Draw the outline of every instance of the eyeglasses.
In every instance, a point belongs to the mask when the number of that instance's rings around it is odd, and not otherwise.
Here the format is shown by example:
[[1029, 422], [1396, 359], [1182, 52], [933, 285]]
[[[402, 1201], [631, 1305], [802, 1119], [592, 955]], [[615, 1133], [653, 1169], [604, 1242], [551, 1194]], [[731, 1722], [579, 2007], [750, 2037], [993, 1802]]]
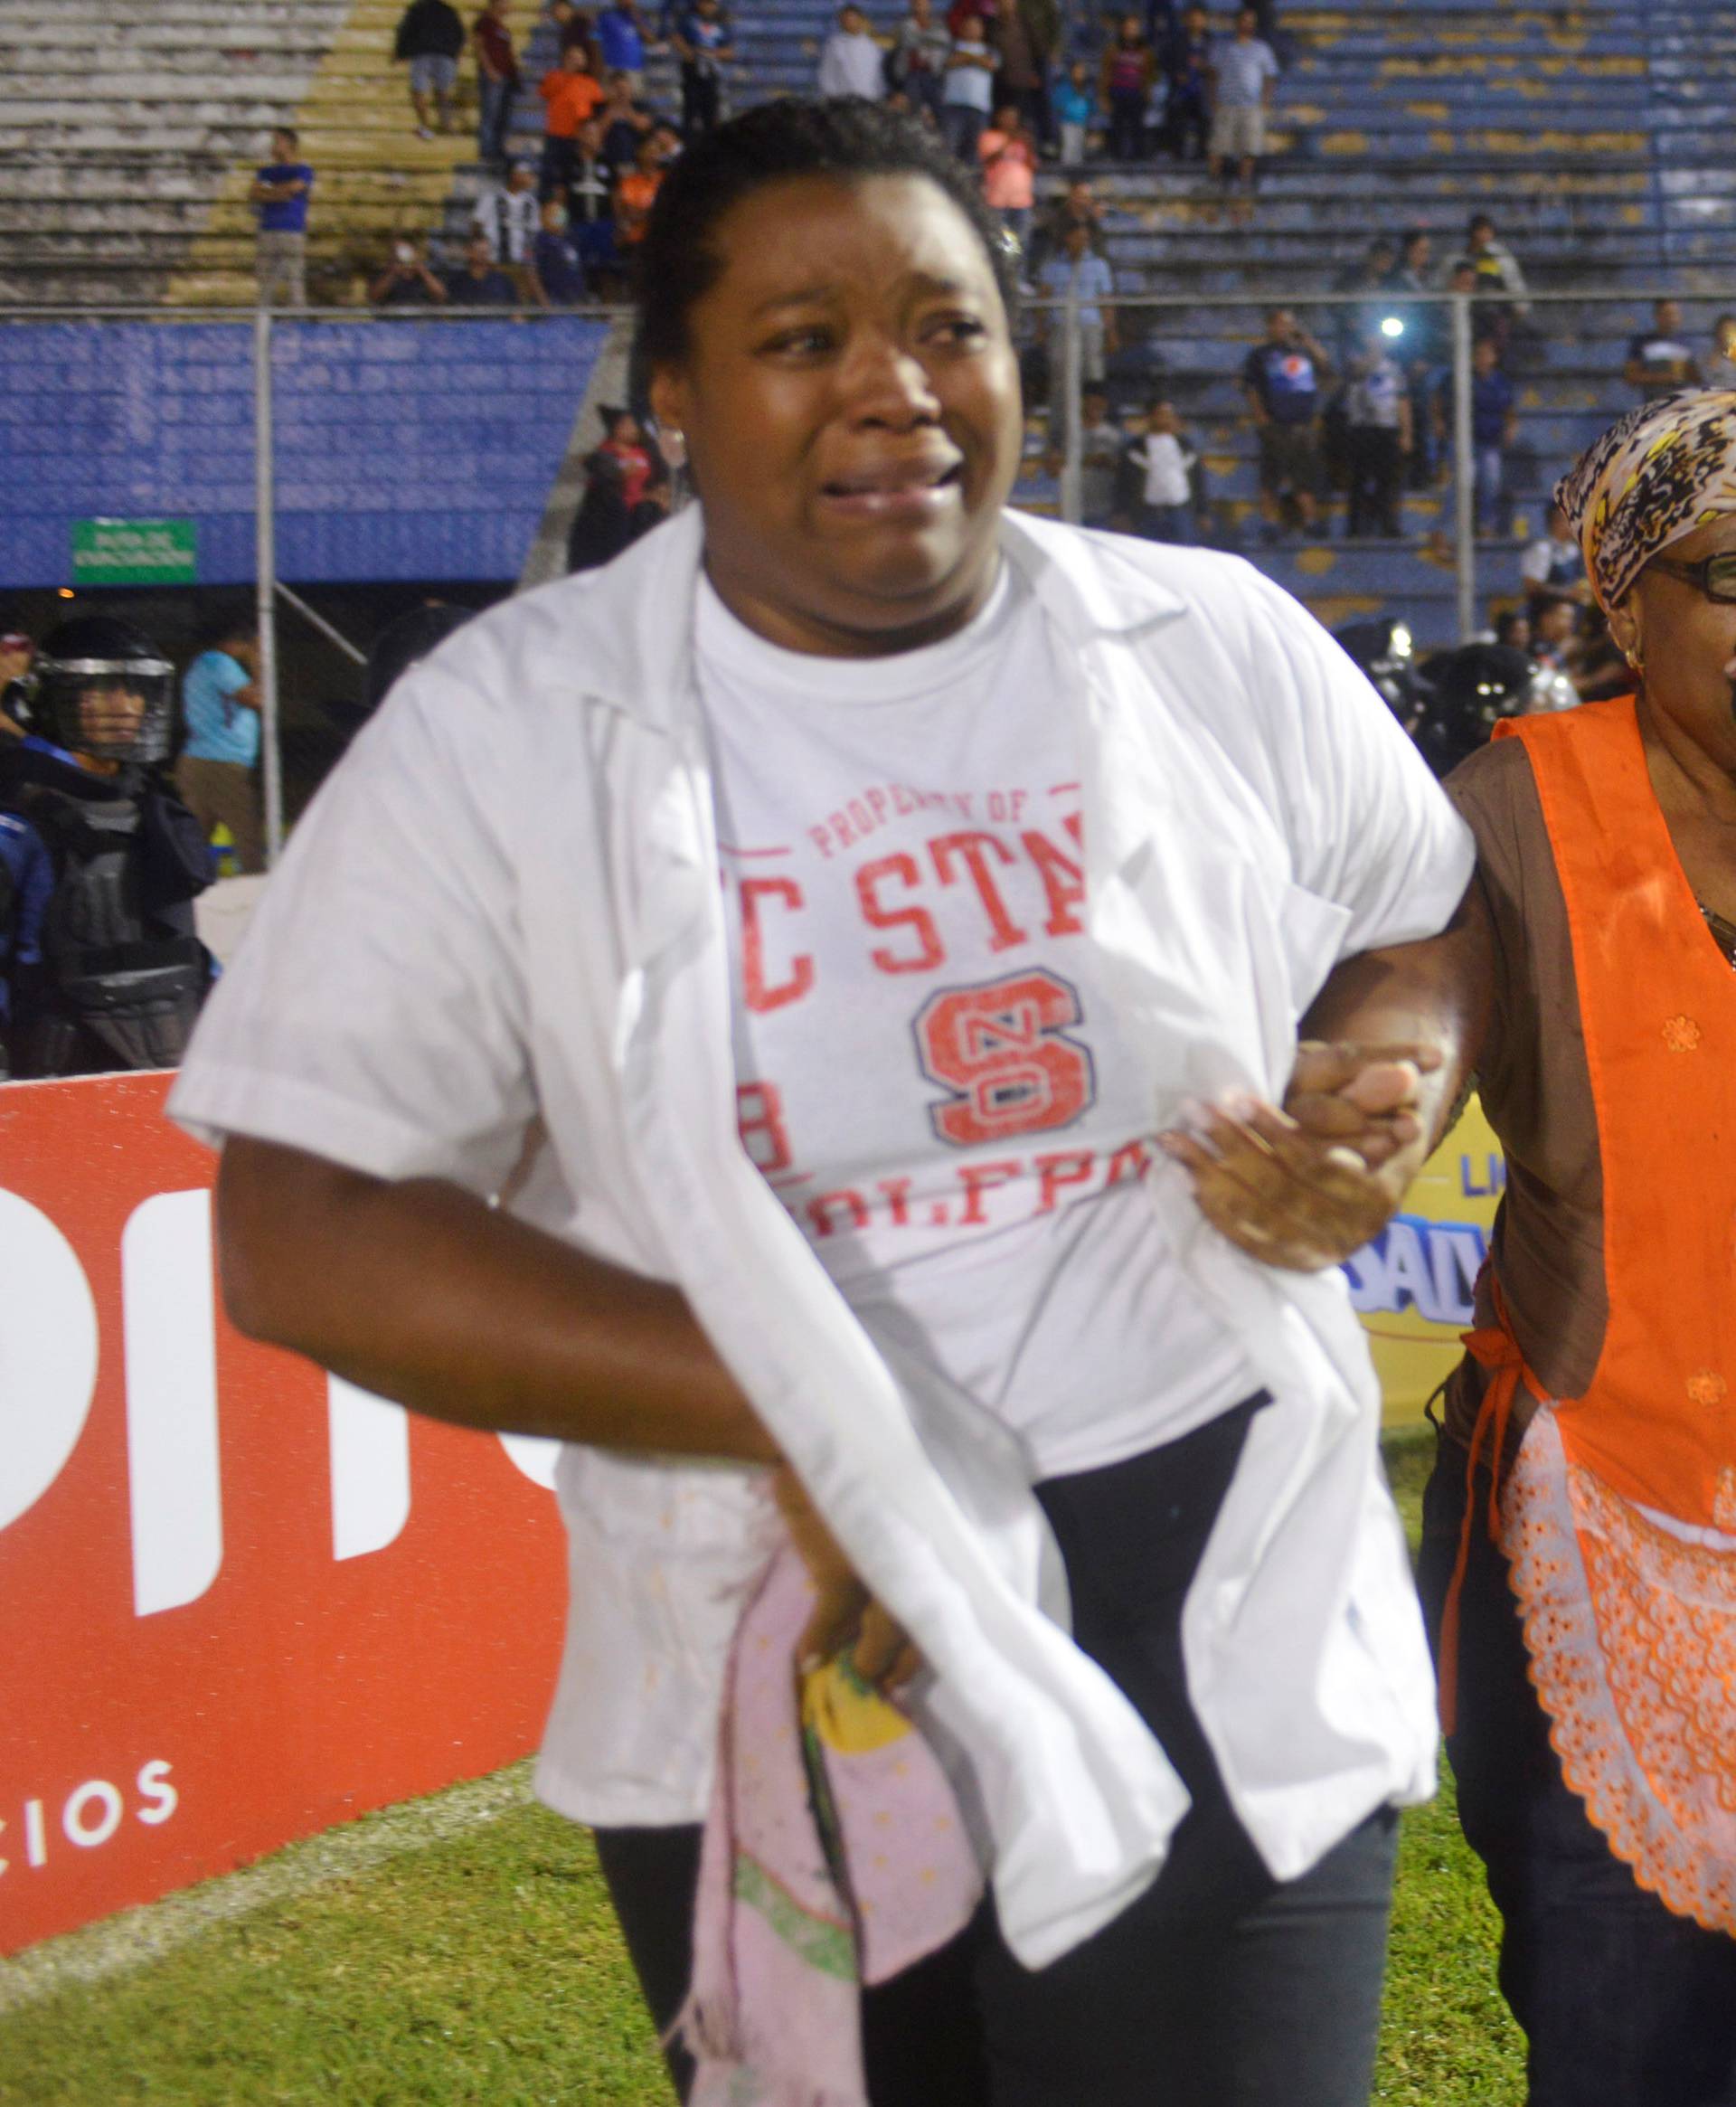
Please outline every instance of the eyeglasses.
[[1724, 552], [1709, 557], [1697, 563], [1687, 563], [1658, 556], [1652, 558], [1647, 567], [1694, 584], [1703, 596], [1717, 603], [1736, 604], [1736, 552]]

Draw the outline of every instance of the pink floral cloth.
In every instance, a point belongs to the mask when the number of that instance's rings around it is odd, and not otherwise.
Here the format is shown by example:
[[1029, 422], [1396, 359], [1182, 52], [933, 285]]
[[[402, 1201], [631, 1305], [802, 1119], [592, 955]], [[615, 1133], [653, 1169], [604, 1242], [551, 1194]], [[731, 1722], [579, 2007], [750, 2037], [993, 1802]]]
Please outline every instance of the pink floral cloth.
[[799, 1555], [788, 1547], [772, 1562], [741, 1621], [727, 1673], [716, 1778], [702, 1848], [692, 1989], [675, 2027], [699, 2064], [691, 2107], [867, 2107], [860, 2017], [861, 1986], [888, 1979], [947, 1942], [967, 1924], [983, 1894], [985, 1876], [942, 1768], [905, 1713], [857, 1677], [846, 1654], [798, 1675], [794, 1661], [814, 1595]]

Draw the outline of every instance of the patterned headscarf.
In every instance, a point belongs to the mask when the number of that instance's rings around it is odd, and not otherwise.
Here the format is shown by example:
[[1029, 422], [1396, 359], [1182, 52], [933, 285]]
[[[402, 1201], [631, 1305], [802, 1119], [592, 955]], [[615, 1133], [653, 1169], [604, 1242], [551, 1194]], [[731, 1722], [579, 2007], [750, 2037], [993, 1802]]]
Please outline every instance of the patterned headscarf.
[[1650, 558], [1718, 516], [1736, 512], [1736, 392], [1705, 389], [1678, 392], [1647, 402], [1620, 419], [1587, 451], [1553, 493], [1578, 536], [1593, 588], [1606, 610], [1618, 606]]

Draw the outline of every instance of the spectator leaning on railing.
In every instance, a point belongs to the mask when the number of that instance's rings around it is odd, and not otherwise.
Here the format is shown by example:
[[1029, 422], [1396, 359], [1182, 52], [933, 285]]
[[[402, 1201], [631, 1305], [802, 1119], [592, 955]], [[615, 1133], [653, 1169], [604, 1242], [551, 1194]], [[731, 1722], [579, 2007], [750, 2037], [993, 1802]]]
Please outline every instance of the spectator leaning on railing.
[[589, 298], [589, 285], [580, 248], [570, 233], [568, 212], [559, 200], [552, 199], [542, 204], [540, 230], [533, 243], [532, 269], [537, 297], [542, 305], [558, 307], [578, 305]]
[[298, 135], [293, 128], [283, 127], [272, 132], [273, 162], [259, 169], [249, 197], [258, 214], [257, 260], [259, 302], [261, 307], [305, 307], [307, 224], [315, 171], [299, 157]]
[[1643, 400], [1650, 401], [1683, 389], [1702, 386], [1703, 378], [1685, 331], [1679, 302], [1666, 296], [1654, 302], [1652, 326], [1633, 337], [1628, 347], [1623, 377], [1628, 384], [1639, 391]]
[[441, 133], [449, 132], [458, 61], [467, 43], [462, 20], [449, 0], [411, 0], [399, 22], [394, 46], [394, 60], [409, 64], [409, 89], [420, 138], [431, 138], [429, 99]]
[[397, 236], [388, 262], [369, 286], [369, 300], [381, 307], [429, 307], [443, 305], [447, 298], [446, 288], [428, 266], [424, 244], [416, 235], [407, 232]]
[[495, 264], [490, 241], [486, 234], [477, 233], [467, 243], [464, 265], [445, 277], [445, 289], [450, 305], [460, 307], [511, 307], [519, 305], [522, 292], [512, 277]]

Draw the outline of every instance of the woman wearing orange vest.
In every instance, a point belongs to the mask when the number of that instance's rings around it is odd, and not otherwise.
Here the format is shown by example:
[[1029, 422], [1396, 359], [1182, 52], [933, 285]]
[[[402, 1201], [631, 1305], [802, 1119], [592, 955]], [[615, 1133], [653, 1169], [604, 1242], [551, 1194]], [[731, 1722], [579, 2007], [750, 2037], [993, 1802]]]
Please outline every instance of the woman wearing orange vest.
[[[1472, 1069], [1507, 1160], [1507, 1185], [1465, 1360], [1447, 1387], [1439, 1459], [1427, 1495], [1420, 1582], [1433, 1624], [1461, 1820], [1504, 1920], [1500, 1984], [1529, 2040], [1529, 2107], [1724, 2107], [1736, 2101], [1736, 392], [1664, 398], [1625, 417], [1587, 454], [1556, 495], [1580, 534], [1590, 579], [1637, 679], [1633, 696], [1507, 723], [1446, 786], [1478, 838], [1478, 874], [1455, 930], [1410, 953], [1408, 985], [1370, 987], [1326, 1027], [1347, 1039], [1401, 1035], [1440, 1044], [1443, 1073]], [[1333, 1123], [1291, 1086], [1301, 1136], [1265, 1111], [1208, 1120], [1210, 1149], [1186, 1145], [1204, 1212], [1237, 1242], [1280, 1264], [1317, 1265], [1345, 1255], [1367, 1227], [1354, 1201], [1375, 1178], [1305, 1152]]]
[[1423, 1591], [1440, 1627], [1441, 1691], [1464, 1826], [1504, 1919], [1501, 1985], [1529, 2039], [1533, 2107], [1689, 2107], [1736, 2099], [1736, 394], [1707, 392], [1665, 398], [1621, 420], [1560, 488], [1615, 640], [1636, 673], [1637, 695], [1505, 724], [1496, 743], [1462, 766], [1449, 788], [1479, 839], [1477, 903], [1486, 932], [1494, 1010], [1476, 1063], [1485, 1108], [1507, 1153], [1509, 1181], [1466, 1360], [1448, 1387], [1440, 1460], [1426, 1501]]

